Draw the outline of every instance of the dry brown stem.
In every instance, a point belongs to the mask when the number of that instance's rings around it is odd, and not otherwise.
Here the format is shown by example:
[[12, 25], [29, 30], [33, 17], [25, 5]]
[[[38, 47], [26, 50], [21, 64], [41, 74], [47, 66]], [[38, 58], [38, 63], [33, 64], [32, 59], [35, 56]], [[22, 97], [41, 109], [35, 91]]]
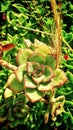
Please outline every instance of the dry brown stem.
[[56, 45], [55, 46], [57, 59], [57, 68], [59, 65], [61, 53], [61, 38], [62, 40], [61, 35], [61, 28], [60, 19], [59, 15], [57, 11], [57, 5], [55, 0], [50, 0], [52, 9], [54, 14], [54, 18], [56, 27], [55, 36], [55, 43]]
[[10, 70], [14, 71], [18, 68], [17, 67], [9, 63], [2, 59], [0, 59], [0, 65], [10, 69]]

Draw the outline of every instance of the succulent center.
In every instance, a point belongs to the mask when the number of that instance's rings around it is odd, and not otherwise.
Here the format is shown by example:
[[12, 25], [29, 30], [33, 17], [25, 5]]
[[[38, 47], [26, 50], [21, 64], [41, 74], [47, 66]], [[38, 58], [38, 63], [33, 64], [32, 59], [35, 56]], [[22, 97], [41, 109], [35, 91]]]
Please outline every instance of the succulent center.
[[36, 66], [33, 71], [32, 74], [32, 76], [37, 77], [39, 77], [43, 75], [45, 71], [45, 69], [44, 65], [39, 65], [41, 66]]

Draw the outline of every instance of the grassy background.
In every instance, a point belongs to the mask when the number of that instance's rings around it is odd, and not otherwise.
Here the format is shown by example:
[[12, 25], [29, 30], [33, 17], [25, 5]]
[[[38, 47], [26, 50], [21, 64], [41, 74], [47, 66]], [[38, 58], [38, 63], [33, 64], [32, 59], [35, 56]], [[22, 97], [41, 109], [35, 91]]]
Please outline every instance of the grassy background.
[[[17, 52], [19, 49], [20, 48], [24, 48], [25, 46], [24, 40], [27, 38], [33, 42], [35, 38], [45, 43], [45, 44], [52, 45], [51, 36], [54, 32], [54, 28], [55, 26], [53, 17], [53, 13], [51, 9], [50, 2], [49, 0], [38, 0], [40, 1], [34, 0], [20, 0], [22, 1], [16, 0], [10, 0], [12, 1], [6, 0], [1, 0], [0, 3], [0, 42], [4, 45], [8, 43], [12, 43], [16, 45], [17, 46], [13, 49], [8, 51], [3, 52], [2, 58], [10, 63], [17, 65], [16, 64], [15, 59]], [[52, 122], [50, 118], [50, 120], [47, 125], [44, 125], [42, 120], [41, 114], [43, 110], [44, 112], [45, 107], [43, 104], [37, 103], [32, 105], [31, 114], [29, 119], [27, 123], [24, 123], [24, 121], [21, 121], [21, 124], [26, 124], [21, 126], [23, 130], [26, 127], [31, 130], [38, 130], [43, 129], [41, 130], [47, 129], [45, 130], [55, 129], [52, 127], [57, 126], [59, 130], [62, 127], [67, 130], [72, 130], [73, 128], [73, 49], [72, 51], [73, 45], [73, 6], [70, 0], [57, 0], [58, 7], [58, 11], [60, 14], [62, 25], [62, 35], [64, 39], [62, 41], [62, 54], [61, 65], [60, 67], [64, 70], [67, 75], [68, 79], [68, 83], [67, 83], [62, 87], [57, 90], [57, 96], [60, 95], [65, 95], [65, 103], [64, 107], [65, 111], [62, 115], [59, 116], [56, 122]], [[8, 77], [11, 73], [11, 71], [5, 68], [0, 66], [0, 106], [1, 106], [6, 103], [5, 102], [3, 95], [4, 91], [5, 87], [4, 89], [5, 81], [6, 83]], [[11, 128], [7, 128], [7, 121], [4, 121], [6, 122], [0, 124], [1, 130], [7, 130]], [[18, 123], [18, 125], [15, 125], [13, 129], [16, 127], [17, 129], [18, 130], [20, 129], [21, 125], [19, 125], [20, 120]], [[2, 113], [1, 109], [0, 112], [1, 113]], [[68, 58], [65, 57], [67, 56]], [[35, 116], [34, 114], [35, 111]]]

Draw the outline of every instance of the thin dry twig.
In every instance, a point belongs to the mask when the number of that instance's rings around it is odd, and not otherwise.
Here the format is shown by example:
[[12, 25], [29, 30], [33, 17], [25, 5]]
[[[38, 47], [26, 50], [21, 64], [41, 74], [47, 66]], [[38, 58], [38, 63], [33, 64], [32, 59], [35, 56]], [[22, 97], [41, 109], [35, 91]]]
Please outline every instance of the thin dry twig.
[[14, 71], [18, 68], [16, 66], [9, 63], [2, 59], [0, 59], [0, 65], [10, 69], [10, 70]]

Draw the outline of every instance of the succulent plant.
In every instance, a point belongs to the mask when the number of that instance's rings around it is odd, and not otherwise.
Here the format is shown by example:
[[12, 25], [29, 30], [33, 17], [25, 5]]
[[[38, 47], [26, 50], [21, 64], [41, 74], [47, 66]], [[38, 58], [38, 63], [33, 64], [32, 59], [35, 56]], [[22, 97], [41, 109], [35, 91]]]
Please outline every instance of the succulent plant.
[[24, 93], [29, 100], [31, 102], [35, 102], [44, 99], [44, 96], [46, 92], [50, 92], [54, 90], [53, 89], [62, 85], [67, 81], [67, 78], [65, 74], [61, 69], [57, 68], [57, 62], [55, 53], [52, 51], [51, 47], [47, 46], [47, 45], [36, 40], [35, 39], [34, 44], [30, 42], [30, 45], [28, 40], [27, 39], [26, 44], [26, 48], [22, 49], [19, 50], [17, 56], [16, 55], [16, 60], [18, 65], [13, 72], [9, 77], [7, 82], [5, 86], [7, 87], [15, 93], [20, 93], [18, 92], [24, 91]]
[[[0, 111], [1, 115], [0, 120], [2, 122], [8, 118], [9, 124], [10, 127], [12, 128], [20, 124], [20, 121], [18, 120], [22, 119], [22, 121], [25, 122], [29, 120], [31, 113], [30, 114], [31, 106], [30, 104], [38, 102], [42, 102], [47, 104], [47, 105], [46, 109], [45, 107], [44, 118], [43, 117], [45, 125], [48, 122], [49, 118], [49, 113], [51, 116], [51, 118], [54, 122], [57, 118], [57, 116], [64, 112], [64, 105], [65, 97], [63, 96], [59, 96], [55, 98], [55, 94], [58, 87], [62, 86], [67, 80], [67, 78], [63, 70], [59, 68], [59, 65], [57, 68], [57, 60], [56, 53], [54, 50], [54, 48], [52, 48], [44, 43], [41, 42], [35, 39], [34, 43], [31, 43], [32, 42], [27, 39], [25, 41], [25, 48], [20, 48], [17, 54], [16, 58], [17, 66], [11, 64], [2, 59], [0, 59], [0, 64], [12, 70], [12, 72], [10, 76], [9, 76], [4, 88], [5, 88], [4, 95], [5, 100], [5, 104], [1, 106]], [[8, 112], [6, 115], [6, 110], [8, 110]], [[16, 122], [15, 124], [15, 120], [17, 120]], [[3, 111], [2, 109], [3, 107]]]

